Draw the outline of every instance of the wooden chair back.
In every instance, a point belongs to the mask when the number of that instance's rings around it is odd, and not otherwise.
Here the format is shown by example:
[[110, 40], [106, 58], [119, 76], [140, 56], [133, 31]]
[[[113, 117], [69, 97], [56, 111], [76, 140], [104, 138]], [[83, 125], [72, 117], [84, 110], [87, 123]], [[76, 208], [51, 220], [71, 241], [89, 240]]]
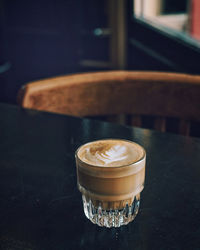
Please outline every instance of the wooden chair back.
[[153, 128], [166, 132], [166, 118], [173, 117], [180, 119], [179, 128], [179, 133], [189, 136], [190, 130], [190, 121], [200, 121], [200, 76], [174, 73], [154, 72], [115, 71], [108, 72], [102, 72], [78, 74], [63, 76], [41, 80], [29, 83], [23, 86], [20, 90], [18, 96], [18, 100], [21, 106], [27, 108], [83, 117], [94, 116], [107, 116], [112, 118], [114, 114], [118, 116], [123, 114], [123, 120], [129, 121], [129, 125], [141, 126], [141, 116], [146, 115], [155, 116]]

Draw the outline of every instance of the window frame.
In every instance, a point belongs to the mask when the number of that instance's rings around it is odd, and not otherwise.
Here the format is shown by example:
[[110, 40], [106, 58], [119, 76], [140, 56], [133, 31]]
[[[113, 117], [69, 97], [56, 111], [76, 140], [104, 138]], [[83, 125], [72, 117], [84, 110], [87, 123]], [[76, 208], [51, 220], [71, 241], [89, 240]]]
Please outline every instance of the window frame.
[[[160, 68], [166, 71], [172, 71], [188, 73], [195, 74], [200, 74], [200, 67], [198, 67], [198, 63], [200, 66], [200, 42], [196, 41], [185, 34], [179, 32], [154, 23], [148, 20], [134, 16], [134, 0], [128, 0], [128, 46], [130, 53], [129, 52], [128, 62], [129, 68], [136, 67], [137, 69], [137, 58], [133, 59], [136, 51], [140, 50], [140, 52], [148, 56], [155, 64], [155, 69], [157, 64], [162, 63], [163, 66]], [[148, 69], [148, 65], [144, 65], [142, 69]]]

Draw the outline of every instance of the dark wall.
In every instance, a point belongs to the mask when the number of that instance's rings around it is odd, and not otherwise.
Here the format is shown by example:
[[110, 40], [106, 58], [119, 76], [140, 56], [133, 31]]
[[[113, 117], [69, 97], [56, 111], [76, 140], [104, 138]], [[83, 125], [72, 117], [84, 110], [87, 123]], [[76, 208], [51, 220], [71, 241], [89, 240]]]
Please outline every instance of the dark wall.
[[17, 1], [11, 0], [5, 0], [1, 2], [0, 20], [1, 22], [1, 37], [0, 51], [3, 52], [0, 59], [1, 64], [8, 62], [9, 67], [3, 75], [1, 73], [1, 96], [1, 101], [15, 102], [17, 92], [21, 85], [29, 81], [41, 78], [79, 71], [78, 65], [80, 50], [80, 27], [81, 23], [80, 16], [80, 0], [45, 0], [41, 1], [35, 0], [21, 0]]
[[81, 26], [82, 50], [81, 59], [84, 60], [91, 60], [108, 61], [109, 59], [109, 36], [102, 36], [97, 32], [102, 30], [100, 29], [108, 28], [108, 11], [107, 6], [108, 0], [85, 0], [87, 1], [82, 1], [82, 9], [81, 7], [82, 15], [82, 22]]
[[[22, 85], [30, 81], [48, 77], [79, 72], [102, 70], [102, 67], [97, 67], [82, 65], [84, 60], [109, 61], [109, 37], [96, 34], [95, 31], [108, 27], [108, 17], [107, 0], [34, 0], [0, 0], [0, 102], [16, 103], [16, 96], [19, 89]], [[1, 65], [5, 70], [1, 74]], [[7, 67], [3, 67], [6, 63]]]

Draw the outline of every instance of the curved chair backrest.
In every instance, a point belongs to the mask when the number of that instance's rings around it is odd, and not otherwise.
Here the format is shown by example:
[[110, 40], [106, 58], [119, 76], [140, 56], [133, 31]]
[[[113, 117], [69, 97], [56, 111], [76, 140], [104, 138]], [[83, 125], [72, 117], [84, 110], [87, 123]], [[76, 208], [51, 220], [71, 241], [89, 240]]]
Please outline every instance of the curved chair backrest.
[[151, 115], [156, 116], [154, 128], [165, 131], [166, 117], [175, 117], [181, 119], [179, 132], [183, 134], [189, 134], [189, 121], [200, 121], [200, 76], [196, 76], [184, 74], [157, 72], [111, 71], [108, 72], [86, 73], [63, 76], [32, 82], [25, 85], [20, 89], [18, 97], [19, 102], [22, 107], [84, 117], [85, 116], [94, 116], [117, 115], [123, 114], [131, 116], [132, 124], [140, 125], [140, 119], [139, 115]]

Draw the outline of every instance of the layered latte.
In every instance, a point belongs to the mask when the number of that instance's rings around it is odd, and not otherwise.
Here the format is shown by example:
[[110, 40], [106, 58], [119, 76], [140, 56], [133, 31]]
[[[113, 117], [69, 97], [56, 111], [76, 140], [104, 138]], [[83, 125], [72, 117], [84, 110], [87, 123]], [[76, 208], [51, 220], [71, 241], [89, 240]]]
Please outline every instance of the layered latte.
[[76, 155], [77, 174], [78, 182], [78, 187], [84, 197], [83, 198], [87, 204], [92, 203], [93, 209], [101, 207], [102, 211], [121, 211], [126, 207], [131, 207], [135, 199], [139, 201], [140, 193], [144, 187], [145, 171], [145, 157], [146, 159], [145, 151], [141, 146], [133, 142], [117, 139], [106, 139], [88, 143], [82, 146], [77, 150]]

